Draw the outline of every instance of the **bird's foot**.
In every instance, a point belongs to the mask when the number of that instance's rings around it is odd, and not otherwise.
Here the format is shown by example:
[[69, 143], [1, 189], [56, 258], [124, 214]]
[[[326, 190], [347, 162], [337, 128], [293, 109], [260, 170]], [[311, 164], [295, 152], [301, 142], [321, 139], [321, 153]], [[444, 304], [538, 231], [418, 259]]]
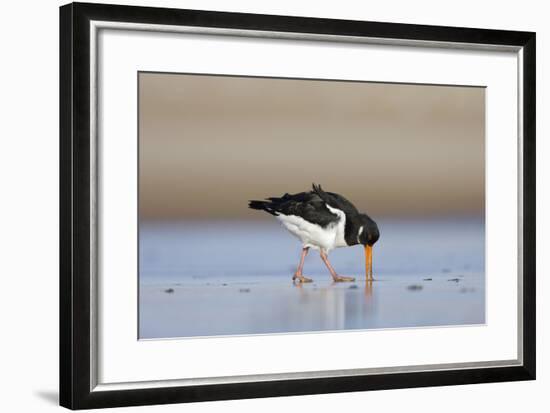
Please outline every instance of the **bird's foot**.
[[294, 274], [292, 278], [293, 282], [304, 283], [309, 283], [313, 282], [313, 280], [304, 276], [301, 274]]
[[355, 278], [353, 277], [342, 276], [336, 275], [337, 276], [333, 276], [333, 281], [336, 282], [354, 282], [355, 280]]

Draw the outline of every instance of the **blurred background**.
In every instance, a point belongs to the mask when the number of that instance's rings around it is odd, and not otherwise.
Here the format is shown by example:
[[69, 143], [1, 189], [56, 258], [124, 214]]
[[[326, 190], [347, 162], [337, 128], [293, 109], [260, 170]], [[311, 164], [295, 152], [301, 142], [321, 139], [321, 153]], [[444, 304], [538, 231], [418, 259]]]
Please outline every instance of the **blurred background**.
[[173, 74], [139, 73], [139, 135], [140, 219], [268, 219], [264, 214], [246, 209], [248, 200], [309, 190], [312, 182], [321, 183], [326, 190], [341, 193], [373, 217], [462, 216], [482, 216], [484, 208], [484, 115], [485, 88], [419, 85]]

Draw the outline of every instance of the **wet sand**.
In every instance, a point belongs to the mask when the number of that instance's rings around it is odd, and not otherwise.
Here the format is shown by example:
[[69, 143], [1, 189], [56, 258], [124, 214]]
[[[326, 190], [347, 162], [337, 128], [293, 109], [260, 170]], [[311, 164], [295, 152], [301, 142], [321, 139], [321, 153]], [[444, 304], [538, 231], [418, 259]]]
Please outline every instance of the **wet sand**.
[[314, 279], [314, 284], [294, 285], [291, 278], [299, 259], [300, 244], [276, 222], [257, 223], [232, 221], [141, 223], [140, 227], [139, 338], [164, 338], [332, 331], [351, 329], [401, 328], [479, 324], [485, 322], [484, 227], [480, 219], [449, 219], [380, 221], [381, 238], [374, 248], [374, 272], [376, 280], [370, 284], [365, 283], [363, 247], [359, 246], [338, 249], [330, 253], [331, 264], [342, 275], [356, 277], [357, 282], [333, 284], [317, 252], [312, 251], [306, 259], [304, 274]]
[[161, 338], [327, 331], [355, 329], [397, 328], [479, 324], [485, 322], [484, 298], [485, 294], [483, 277], [478, 274], [460, 274], [446, 273], [436, 277], [394, 276], [385, 276], [368, 283], [363, 280], [347, 283], [331, 283], [328, 274], [317, 275], [313, 284], [293, 284], [288, 277], [235, 277], [231, 279], [196, 279], [186, 283], [148, 285], [140, 287], [140, 338]]

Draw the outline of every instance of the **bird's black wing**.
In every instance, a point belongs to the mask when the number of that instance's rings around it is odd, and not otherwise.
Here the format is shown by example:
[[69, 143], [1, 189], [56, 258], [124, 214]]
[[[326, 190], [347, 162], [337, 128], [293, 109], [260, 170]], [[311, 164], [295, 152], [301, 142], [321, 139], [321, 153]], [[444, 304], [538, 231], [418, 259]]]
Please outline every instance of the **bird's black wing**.
[[249, 201], [249, 208], [263, 210], [269, 213], [276, 216], [280, 214], [298, 216], [309, 222], [325, 227], [331, 224], [339, 221], [339, 217], [328, 209], [325, 202], [316, 193], [310, 192], [304, 192], [296, 194], [285, 194], [281, 197], [271, 197], [264, 201]]
[[348, 200], [344, 197], [338, 194], [330, 192], [326, 192], [322, 189], [320, 185], [312, 184], [313, 189], [312, 193], [316, 194], [318, 196], [331, 207], [341, 210], [348, 216], [353, 216], [359, 214], [359, 213], [355, 206]]

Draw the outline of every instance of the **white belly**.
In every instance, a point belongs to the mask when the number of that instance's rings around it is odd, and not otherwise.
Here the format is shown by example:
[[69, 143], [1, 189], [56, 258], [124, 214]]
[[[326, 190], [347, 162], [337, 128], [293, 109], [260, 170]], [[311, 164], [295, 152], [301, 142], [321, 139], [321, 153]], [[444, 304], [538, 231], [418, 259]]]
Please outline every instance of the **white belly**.
[[324, 228], [318, 225], [309, 222], [298, 216], [292, 215], [288, 215], [279, 214], [277, 217], [289, 232], [297, 237], [302, 243], [303, 247], [308, 247], [316, 249], [320, 249], [327, 252], [335, 248], [347, 246], [344, 239], [345, 215], [342, 211], [334, 209], [329, 207], [331, 211], [340, 217], [339, 221]]

